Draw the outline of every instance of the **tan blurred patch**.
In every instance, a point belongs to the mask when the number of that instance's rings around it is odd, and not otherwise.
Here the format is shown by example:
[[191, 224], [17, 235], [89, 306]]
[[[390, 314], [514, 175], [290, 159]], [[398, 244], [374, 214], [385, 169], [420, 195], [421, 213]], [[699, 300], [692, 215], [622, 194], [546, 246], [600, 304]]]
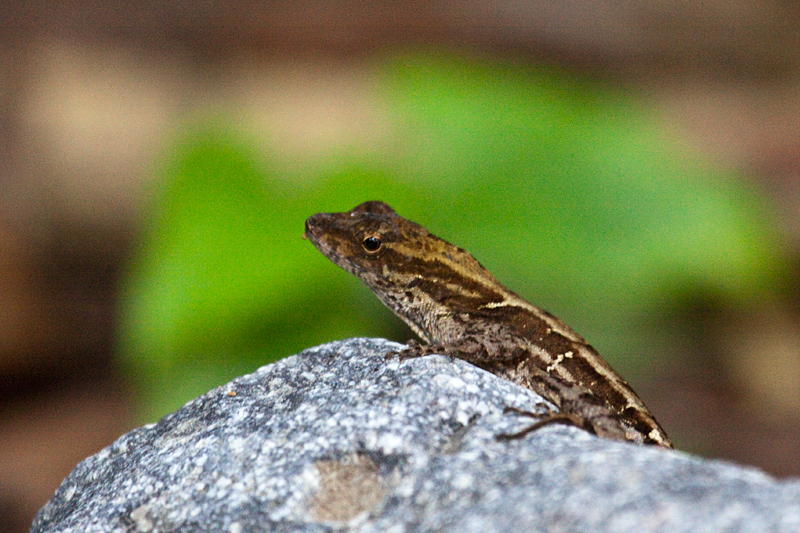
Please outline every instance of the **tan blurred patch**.
[[33, 159], [23, 166], [23, 171], [38, 168], [40, 172], [31, 172], [42, 188], [50, 193], [68, 213], [81, 219], [97, 221], [126, 219], [141, 193], [141, 183], [162, 148], [168, 129], [173, 126], [188, 84], [180, 62], [163, 55], [156, 57], [130, 51], [123, 47], [84, 46], [79, 44], [48, 40], [40, 43], [31, 59], [27, 91], [20, 96], [19, 129], [29, 145], [28, 155]]
[[725, 346], [734, 382], [744, 391], [746, 401], [762, 415], [769, 419], [780, 419], [784, 417], [800, 417], [800, 318], [787, 309], [765, 305], [747, 316], [739, 316], [726, 325], [721, 340]]
[[235, 57], [229, 64], [218, 91], [223, 97], [217, 101], [230, 107], [237, 123], [247, 135], [257, 140], [263, 149], [281, 165], [294, 174], [307, 175], [308, 170], [328, 166], [330, 156], [353, 152], [380, 152], [396, 128], [376, 90], [378, 80], [374, 70], [369, 62], [338, 61], [320, 57], [301, 60], [272, 59], [263, 64], [246, 57]]

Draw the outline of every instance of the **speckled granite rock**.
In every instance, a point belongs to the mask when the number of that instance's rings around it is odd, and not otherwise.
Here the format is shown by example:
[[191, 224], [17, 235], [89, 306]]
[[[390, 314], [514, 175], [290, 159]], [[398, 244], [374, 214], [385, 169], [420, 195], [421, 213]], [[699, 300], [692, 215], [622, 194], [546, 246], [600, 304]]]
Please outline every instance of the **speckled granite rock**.
[[501, 413], [508, 404], [532, 410], [540, 400], [535, 395], [460, 361], [434, 356], [401, 362], [384, 360], [383, 355], [399, 346], [382, 340], [355, 339], [317, 347], [263, 368], [204, 395], [153, 425], [134, 430], [106, 449], [78, 465], [35, 519], [32, 532], [196, 532], [331, 531], [388, 532], [424, 531], [487, 532], [501, 531], [630, 532], [800, 532], [800, 480], [779, 482], [755, 470], [658, 449], [602, 440], [570, 427], [550, 426], [511, 443], [495, 441], [497, 433], [522, 428], [529, 420]]

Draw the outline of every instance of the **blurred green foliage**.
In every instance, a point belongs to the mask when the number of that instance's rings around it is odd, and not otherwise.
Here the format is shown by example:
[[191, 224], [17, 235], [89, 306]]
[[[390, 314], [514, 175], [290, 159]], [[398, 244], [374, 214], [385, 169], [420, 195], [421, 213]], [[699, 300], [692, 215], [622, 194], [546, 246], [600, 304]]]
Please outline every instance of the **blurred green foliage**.
[[615, 366], [652, 364], [660, 355], [654, 344], [653, 318], [689, 292], [702, 292], [732, 302], [754, 299], [777, 288], [786, 273], [782, 247], [760, 196], [742, 182], [687, 157], [661, 134], [658, 121], [632, 96], [597, 81], [580, 80], [548, 70], [424, 54], [393, 57], [376, 67], [376, 90], [394, 122], [389, 138], [380, 149], [345, 149], [303, 176], [280, 166], [255, 148], [255, 142], [221, 119], [187, 127], [180, 140], [167, 152], [136, 256], [130, 266], [123, 292], [120, 355], [139, 381], [147, 402], [144, 416], [150, 419], [175, 409], [186, 400], [261, 365], [319, 343], [352, 336], [390, 336], [406, 341], [398, 322], [353, 277], [338, 269], [301, 238], [304, 219], [315, 212], [348, 210], [362, 201], [379, 198], [440, 236], [467, 249], [514, 291], [563, 318], [586, 336]]

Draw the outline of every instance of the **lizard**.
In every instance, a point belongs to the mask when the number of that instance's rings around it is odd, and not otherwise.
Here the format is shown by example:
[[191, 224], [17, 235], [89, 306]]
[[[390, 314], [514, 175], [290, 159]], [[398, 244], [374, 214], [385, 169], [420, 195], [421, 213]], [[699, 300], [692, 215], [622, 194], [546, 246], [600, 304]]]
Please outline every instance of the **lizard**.
[[346, 212], [314, 214], [307, 219], [303, 236], [331, 261], [357, 277], [427, 344], [421, 344], [413, 340], [399, 353], [402, 358], [439, 354], [460, 359], [535, 392], [556, 406], [557, 410], [535, 413], [511, 407], [505, 410], [540, 419], [520, 432], [498, 435], [499, 440], [518, 438], [547, 424], [560, 423], [576, 426], [603, 438], [673, 448], [670, 439], [638, 396], [585, 339], [558, 318], [525, 300], [505, 287], [468, 252], [432, 234], [420, 225], [400, 216], [388, 204], [378, 201], [367, 201]]

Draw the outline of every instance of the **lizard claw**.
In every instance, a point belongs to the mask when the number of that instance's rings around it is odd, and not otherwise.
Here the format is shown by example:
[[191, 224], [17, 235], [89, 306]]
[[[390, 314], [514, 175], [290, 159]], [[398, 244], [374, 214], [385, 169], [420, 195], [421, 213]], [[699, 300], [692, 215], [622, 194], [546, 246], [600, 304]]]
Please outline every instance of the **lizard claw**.
[[400, 356], [401, 352], [397, 351], [393, 351], [386, 353], [384, 356], [384, 360], [387, 361], [391, 360], [398, 356]]
[[[393, 351], [386, 354], [384, 358], [387, 360], [394, 358], [396, 355], [400, 361], [432, 354], [446, 354], [444, 347], [440, 345], [424, 345], [412, 339], [408, 341], [406, 348], [398, 351]], [[455, 357], [450, 356], [452, 360]]]
[[542, 413], [527, 411], [511, 406], [504, 407], [504, 414], [511, 413], [515, 413], [527, 417], [540, 419], [538, 421], [514, 433], [505, 433], [496, 435], [495, 439], [498, 441], [506, 441], [513, 440], [524, 437], [525, 435], [550, 424], [562, 424], [574, 426], [594, 434], [594, 432], [587, 420], [574, 414], [561, 412], [550, 409], [546, 412]]
[[411, 340], [405, 349], [388, 352], [383, 358], [388, 361], [397, 357], [401, 362], [408, 359], [421, 356], [426, 354], [421, 353], [425, 347], [413, 340]]

